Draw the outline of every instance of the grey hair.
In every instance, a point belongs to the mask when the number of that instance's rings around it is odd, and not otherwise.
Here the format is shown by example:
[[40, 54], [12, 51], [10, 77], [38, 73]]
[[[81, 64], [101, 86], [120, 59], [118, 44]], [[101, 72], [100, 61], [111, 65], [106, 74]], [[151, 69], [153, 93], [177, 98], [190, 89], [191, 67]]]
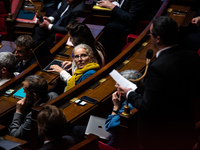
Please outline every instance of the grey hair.
[[92, 62], [96, 62], [94, 57], [92, 48], [88, 45], [86, 44], [80, 44], [76, 46], [75, 46], [72, 52], [73, 56], [74, 55], [74, 51], [79, 48], [82, 48], [86, 50], [90, 60], [93, 59]]
[[35, 43], [33, 39], [30, 35], [20, 35], [15, 41], [15, 45], [19, 47], [20, 47], [24, 46], [26, 51], [29, 51], [30, 49], [34, 49], [35, 45]]
[[[129, 80], [129, 79], [133, 79], [134, 80], [139, 78], [143, 75], [138, 71], [136, 70], [126, 70], [119, 73], [125, 78]], [[143, 81], [144, 80], [139, 80], [141, 81], [135, 82], [133, 83], [137, 84], [138, 87]]]
[[13, 73], [15, 69], [16, 63], [16, 61], [17, 63], [16, 58], [13, 53], [9, 52], [0, 52], [0, 69], [4, 67], [6, 68], [8, 72]]

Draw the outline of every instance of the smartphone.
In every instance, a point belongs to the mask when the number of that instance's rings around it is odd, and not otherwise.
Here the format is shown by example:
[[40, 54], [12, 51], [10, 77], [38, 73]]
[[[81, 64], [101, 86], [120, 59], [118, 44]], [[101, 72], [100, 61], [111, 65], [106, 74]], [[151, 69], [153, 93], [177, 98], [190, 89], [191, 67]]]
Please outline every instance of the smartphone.
[[87, 96], [83, 96], [82, 98], [81, 96], [81, 100], [94, 104], [98, 102], [98, 101], [92, 98]]

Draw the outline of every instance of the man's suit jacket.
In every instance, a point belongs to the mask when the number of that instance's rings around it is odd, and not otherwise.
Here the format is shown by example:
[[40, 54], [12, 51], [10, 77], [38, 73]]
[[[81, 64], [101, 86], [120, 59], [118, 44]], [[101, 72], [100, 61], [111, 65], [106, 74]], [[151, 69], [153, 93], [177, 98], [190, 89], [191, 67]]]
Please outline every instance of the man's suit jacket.
[[150, 142], [154, 142], [158, 144], [157, 145], [162, 143], [164, 148], [166, 145], [171, 146], [169, 140], [176, 141], [176, 144], [180, 143], [185, 144], [191, 140], [192, 140], [194, 128], [193, 115], [193, 100], [196, 96], [198, 92], [200, 83], [199, 79], [200, 75], [200, 68], [199, 70], [200, 62], [199, 57], [196, 52], [183, 50], [177, 47], [173, 47], [164, 51], [160, 53], [159, 57], [150, 65], [146, 78], [145, 83], [145, 87], [143, 96], [141, 96], [135, 92], [131, 92], [128, 97], [129, 102], [139, 110], [139, 135], [143, 141]]
[[34, 56], [32, 56], [25, 64], [24, 66], [22, 62], [23, 61], [19, 62], [19, 63], [15, 69], [15, 72], [19, 72], [20, 73], [26, 69], [33, 64], [36, 60]]
[[121, 8], [116, 6], [112, 11], [112, 20], [118, 21], [120, 24], [124, 25], [124, 29], [129, 28], [133, 28], [133, 26], [135, 26], [138, 20], [147, 19], [153, 19], [150, 17], [151, 18], [146, 18], [146, 16], [150, 16], [150, 15], [154, 16], [160, 6], [161, 3], [160, 0], [124, 0], [123, 4], [122, 4]]
[[65, 150], [74, 145], [75, 143], [74, 139], [70, 136], [63, 136], [63, 137], [52, 141], [47, 143], [42, 146], [39, 150]]
[[78, 17], [80, 17], [84, 15], [85, 5], [84, 0], [80, 0], [80, 2], [79, 2], [72, 7], [69, 7], [69, 8], [66, 13], [62, 16], [62, 20], [60, 24], [59, 25], [55, 25], [56, 23], [60, 18], [60, 16], [63, 12], [68, 6], [68, 5], [66, 0], [63, 0], [62, 3], [61, 7], [51, 15], [55, 18], [54, 24], [51, 30], [51, 31], [55, 33], [60, 33], [65, 34], [67, 33], [66, 26], [70, 23], [68, 22], [76, 21], [74, 20]]

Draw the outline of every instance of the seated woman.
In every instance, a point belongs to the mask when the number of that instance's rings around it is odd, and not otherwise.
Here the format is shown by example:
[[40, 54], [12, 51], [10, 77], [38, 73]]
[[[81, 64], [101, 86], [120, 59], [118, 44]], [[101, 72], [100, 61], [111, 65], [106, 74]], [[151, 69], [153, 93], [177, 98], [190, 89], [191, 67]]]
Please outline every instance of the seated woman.
[[[85, 44], [89, 45], [92, 48], [94, 56], [96, 59], [96, 61], [101, 67], [105, 65], [106, 54], [105, 49], [101, 43], [94, 38], [90, 30], [87, 25], [86, 25], [82, 23], [69, 23], [67, 27], [67, 30], [69, 34], [69, 41], [73, 44], [71, 45], [75, 46], [82, 43]], [[72, 74], [74, 70], [75, 67], [73, 62], [72, 65]], [[69, 61], [68, 63], [70, 63]]]
[[90, 46], [89, 46], [85, 44], [80, 44], [76, 46], [75, 46], [72, 52], [73, 58], [73, 62], [74, 60], [75, 64], [77, 67], [73, 74], [74, 75], [72, 75], [63, 69], [66, 67], [65, 63], [63, 63], [63, 68], [62, 68], [57, 65], [52, 65], [50, 66], [51, 70], [48, 71], [50, 72], [56, 72], [60, 74], [60, 77], [62, 81], [67, 82], [67, 87], [66, 85], [65, 91], [66, 91], [72, 88], [77, 84], [84, 80], [96, 72], [96, 70], [100, 68], [99, 64], [95, 63], [95, 57], [93, 56], [93, 52]]

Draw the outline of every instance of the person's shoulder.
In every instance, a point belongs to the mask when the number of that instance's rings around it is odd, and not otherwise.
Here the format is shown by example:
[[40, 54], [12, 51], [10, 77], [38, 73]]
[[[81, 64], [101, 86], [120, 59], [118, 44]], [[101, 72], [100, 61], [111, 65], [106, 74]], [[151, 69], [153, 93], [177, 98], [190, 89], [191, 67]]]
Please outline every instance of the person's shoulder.
[[49, 92], [48, 94], [49, 100], [51, 100], [57, 97], [59, 95], [57, 93], [53, 92]]
[[94, 74], [96, 71], [92, 69], [93, 70], [88, 70], [88, 71], [84, 73], [86, 74]]

